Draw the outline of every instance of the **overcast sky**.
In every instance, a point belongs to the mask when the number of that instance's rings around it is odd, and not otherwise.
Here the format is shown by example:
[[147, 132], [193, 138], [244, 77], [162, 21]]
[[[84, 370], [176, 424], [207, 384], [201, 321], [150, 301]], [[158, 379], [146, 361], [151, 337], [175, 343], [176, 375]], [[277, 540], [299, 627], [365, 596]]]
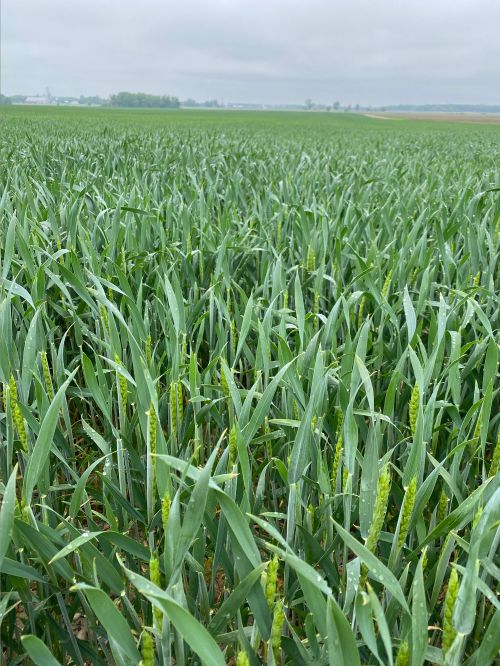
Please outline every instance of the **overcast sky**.
[[2, 11], [1, 42], [1, 81], [3, 94], [42, 94], [48, 85], [53, 95], [107, 95], [123, 90], [168, 94], [199, 99], [215, 98], [231, 101], [277, 103], [302, 103], [307, 96], [316, 101], [370, 104], [417, 103], [500, 103], [500, 0], [0, 0]]

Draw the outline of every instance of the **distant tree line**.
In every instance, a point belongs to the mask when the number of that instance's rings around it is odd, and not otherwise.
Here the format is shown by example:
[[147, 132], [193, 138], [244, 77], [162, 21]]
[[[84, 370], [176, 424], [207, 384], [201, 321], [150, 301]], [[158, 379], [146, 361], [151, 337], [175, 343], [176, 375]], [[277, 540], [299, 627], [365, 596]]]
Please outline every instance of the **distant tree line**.
[[168, 96], [160, 96], [143, 93], [120, 92], [110, 97], [110, 104], [115, 107], [138, 108], [180, 108], [180, 103], [178, 97]]
[[[97, 106], [101, 106], [106, 104], [107, 100], [98, 96], [85, 96], [81, 95], [77, 100], [80, 105]], [[75, 99], [77, 98], [72, 98]]]
[[216, 99], [208, 100], [202, 102], [198, 102], [191, 98], [186, 99], [180, 102], [182, 107], [193, 108], [221, 108], [221, 106]]
[[[57, 105], [70, 105], [77, 104], [83, 106], [107, 106], [129, 108], [177, 108], [181, 107], [192, 108], [222, 108], [221, 104], [215, 99], [212, 99], [200, 102], [192, 98], [181, 100], [173, 96], [164, 96], [141, 93], [135, 93], [122, 91], [106, 99], [99, 96], [82, 96], [78, 97], [64, 96], [56, 96], [52, 97], [49, 103]], [[0, 94], [0, 105], [17, 104], [24, 104], [29, 98], [25, 95], [4, 96]]]

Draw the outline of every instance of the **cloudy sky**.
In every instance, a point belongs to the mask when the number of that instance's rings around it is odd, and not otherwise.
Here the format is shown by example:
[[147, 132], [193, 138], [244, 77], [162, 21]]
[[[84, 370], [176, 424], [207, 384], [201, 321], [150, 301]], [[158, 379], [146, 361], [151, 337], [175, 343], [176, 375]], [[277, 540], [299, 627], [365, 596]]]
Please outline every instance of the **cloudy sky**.
[[277, 103], [302, 103], [307, 96], [316, 101], [370, 104], [417, 103], [500, 103], [500, 0], [1, 0], [1, 84], [3, 94], [41, 94], [48, 85], [53, 95], [107, 95], [123, 90], [170, 94], [200, 99], [215, 98], [231, 101]]

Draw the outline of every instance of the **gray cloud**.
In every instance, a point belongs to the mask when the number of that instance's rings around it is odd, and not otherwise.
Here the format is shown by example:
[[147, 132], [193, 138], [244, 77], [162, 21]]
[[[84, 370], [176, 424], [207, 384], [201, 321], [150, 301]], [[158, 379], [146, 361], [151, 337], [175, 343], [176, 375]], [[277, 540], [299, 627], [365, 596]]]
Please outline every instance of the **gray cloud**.
[[7, 0], [2, 0], [1, 59], [2, 90], [5, 94], [42, 92], [48, 84], [54, 94], [109, 94], [123, 89], [204, 98], [215, 97], [233, 101], [300, 102], [307, 96], [319, 101], [374, 104], [395, 103], [500, 103], [500, 2], [496, 0], [261, 0]]

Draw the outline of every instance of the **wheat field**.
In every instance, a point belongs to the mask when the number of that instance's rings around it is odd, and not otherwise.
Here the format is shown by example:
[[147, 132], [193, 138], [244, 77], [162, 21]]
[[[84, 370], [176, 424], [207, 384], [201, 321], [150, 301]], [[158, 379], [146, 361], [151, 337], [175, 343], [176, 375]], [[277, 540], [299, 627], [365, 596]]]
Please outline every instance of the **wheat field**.
[[284, 665], [488, 665], [498, 658], [500, 643], [499, 559], [500, 509], [499, 378], [500, 128], [465, 124], [387, 121], [347, 114], [12, 109], [0, 114], [0, 664], [69, 664]]

